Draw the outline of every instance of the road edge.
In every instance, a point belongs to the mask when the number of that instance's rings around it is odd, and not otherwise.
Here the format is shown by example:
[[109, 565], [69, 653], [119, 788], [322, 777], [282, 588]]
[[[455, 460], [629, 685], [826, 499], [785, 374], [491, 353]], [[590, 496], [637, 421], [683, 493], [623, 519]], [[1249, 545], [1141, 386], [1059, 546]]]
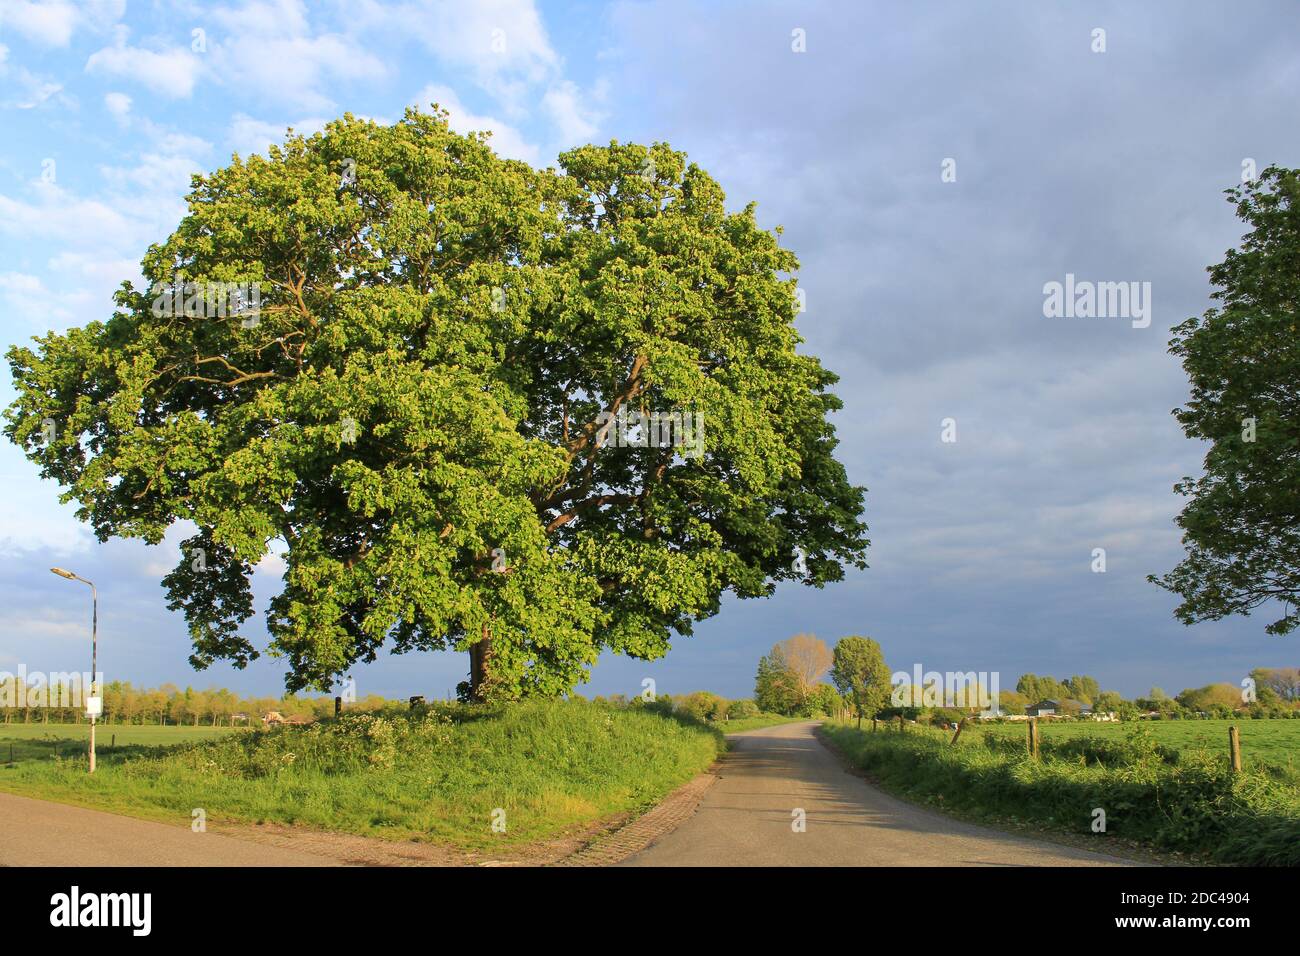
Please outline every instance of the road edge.
[[566, 867], [608, 866], [616, 864], [647, 848], [655, 841], [674, 830], [693, 815], [706, 794], [718, 780], [718, 770], [722, 761], [718, 760], [705, 771], [668, 794], [662, 801], [646, 812], [611, 830], [605, 832], [579, 850], [548, 865]]

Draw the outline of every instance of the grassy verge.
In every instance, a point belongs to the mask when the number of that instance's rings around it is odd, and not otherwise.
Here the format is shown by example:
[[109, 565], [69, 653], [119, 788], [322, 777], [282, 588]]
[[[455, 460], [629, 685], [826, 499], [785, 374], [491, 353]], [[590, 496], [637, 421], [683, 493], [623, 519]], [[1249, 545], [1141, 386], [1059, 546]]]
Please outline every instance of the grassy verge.
[[848, 724], [826, 723], [822, 730], [828, 741], [889, 790], [973, 818], [992, 822], [1012, 820], [1051, 830], [1090, 835], [1098, 807], [1105, 812], [1106, 835], [1231, 863], [1262, 865], [1300, 865], [1300, 791], [1260, 769], [1233, 776], [1221, 755], [1162, 747], [1139, 725], [1120, 738], [1079, 737], [1043, 742], [1039, 761], [1029, 759], [1022, 740], [975, 734], [951, 746], [949, 734], [910, 726], [907, 732], [857, 730]]
[[[84, 749], [63, 757], [50, 754], [0, 767], [0, 790], [126, 813], [188, 822], [193, 808], [204, 808], [209, 822], [278, 822], [389, 838], [426, 840], [469, 849], [542, 840], [605, 817], [645, 809], [710, 765], [726, 744], [718, 731], [649, 710], [570, 701], [521, 703], [499, 708], [434, 707], [419, 716], [348, 715], [309, 727], [231, 733], [209, 741], [160, 748], [135, 745], [100, 754], [97, 774], [86, 775]], [[506, 833], [492, 832], [494, 811], [505, 810]], [[0, 727], [0, 761], [7, 755], [7, 742]]]
[[734, 719], [711, 724], [724, 734], [729, 734], [758, 729], [790, 723], [806, 721], [811, 718], [793, 717], [768, 714], [764, 714], [755, 717]]

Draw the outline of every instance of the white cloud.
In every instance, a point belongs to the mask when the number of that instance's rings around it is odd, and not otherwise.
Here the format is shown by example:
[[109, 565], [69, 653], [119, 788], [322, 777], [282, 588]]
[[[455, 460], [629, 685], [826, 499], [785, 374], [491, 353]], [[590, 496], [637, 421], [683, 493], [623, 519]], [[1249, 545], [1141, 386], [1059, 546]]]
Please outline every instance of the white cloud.
[[376, 79], [387, 72], [384, 63], [351, 37], [338, 33], [312, 34], [304, 5], [298, 0], [252, 0], [237, 6], [215, 8], [210, 15], [228, 34], [210, 46], [213, 78], [258, 94], [259, 98], [272, 100], [304, 110], [330, 110], [335, 101], [321, 89], [328, 81]]
[[431, 84], [422, 89], [415, 99], [416, 104], [425, 109], [432, 103], [436, 103], [448, 111], [450, 128], [461, 134], [480, 131], [490, 131], [492, 135], [490, 142], [494, 150], [500, 155], [533, 163], [537, 163], [540, 152], [537, 146], [528, 142], [518, 130], [508, 124], [493, 117], [475, 114], [462, 105], [455, 91], [446, 86]]
[[[88, 643], [89, 629], [85, 614], [78, 611], [67, 611], [27, 607], [18, 612], [9, 611], [0, 616], [0, 632], [9, 635], [22, 635], [25, 639], [38, 638], [43, 641], [54, 640], [63, 640]], [[29, 664], [29, 670], [38, 671], [42, 669]]]
[[[0, 101], [0, 108], [31, 109], [41, 105], [62, 90], [62, 85], [47, 78], [42, 77], [29, 71], [25, 67], [8, 64], [8, 48], [0, 43], [0, 77], [5, 80], [6, 95]], [[69, 102], [66, 97], [61, 97], [65, 102]]]
[[554, 124], [559, 139], [566, 145], [583, 145], [590, 142], [597, 130], [596, 116], [581, 103], [581, 94], [577, 86], [569, 81], [562, 81], [549, 89], [542, 99], [542, 105]]
[[93, 253], [61, 252], [48, 262], [47, 278], [23, 272], [0, 272], [0, 301], [11, 331], [40, 332], [53, 328], [80, 326], [93, 319], [105, 319], [112, 313], [112, 293], [127, 279], [140, 284], [139, 264], [133, 259], [97, 251]]
[[558, 65], [559, 58], [552, 47], [538, 11], [532, 0], [482, 0], [471, 5], [447, 0], [427, 0], [399, 7], [393, 16], [445, 63], [468, 67], [484, 78], [514, 73], [536, 81], [542, 80], [550, 70]]
[[[187, 155], [173, 155], [157, 152], [149, 152], [142, 155], [138, 164], [131, 167], [100, 167], [106, 182], [116, 189], [137, 189], [157, 200], [178, 199], [189, 192], [191, 175], [202, 172], [202, 165]], [[184, 212], [178, 208], [176, 212]]]
[[7, 491], [0, 498], [0, 551], [0, 557], [20, 556], [34, 552], [52, 552], [63, 555], [86, 550], [94, 539], [88, 528], [75, 520], [75, 505], [59, 505], [53, 486], [38, 480], [36, 469], [15, 446], [5, 442], [0, 454], [0, 477]]
[[277, 552], [273, 550], [266, 555], [255, 567], [256, 572], [275, 578], [282, 578], [287, 570], [287, 564], [283, 551]]
[[104, 96], [105, 107], [113, 117], [121, 123], [129, 117], [132, 105], [132, 98], [124, 93], [116, 92], [110, 92]]
[[28, 40], [44, 46], [55, 47], [67, 46], [77, 22], [77, 10], [69, 3], [59, 0], [36, 3], [29, 0], [0, 0], [0, 22], [16, 31]]
[[75, 247], [100, 246], [124, 241], [140, 232], [131, 219], [101, 200], [78, 198], [52, 183], [36, 182], [31, 185], [37, 201], [29, 202], [0, 195], [0, 232], [26, 241], [36, 238], [54, 240]]
[[191, 95], [202, 68], [199, 58], [189, 51], [178, 47], [167, 48], [160, 51], [131, 46], [126, 43], [126, 32], [124, 28], [118, 31], [115, 45], [101, 49], [90, 56], [84, 69], [90, 73], [99, 73], [136, 81], [157, 94], [171, 98], [187, 98]]
[[125, 0], [4, 0], [0, 0], [0, 25], [15, 32], [27, 40], [41, 47], [66, 47], [77, 30], [102, 31], [122, 18], [126, 8]]
[[39, 106], [61, 91], [62, 86], [52, 81], [42, 79], [26, 70], [19, 68], [12, 77], [13, 84], [11, 88], [14, 95], [8, 97], [2, 102], [5, 107], [20, 109], [31, 109]]
[[84, 282], [115, 289], [122, 281], [128, 279], [137, 282], [140, 277], [138, 260], [127, 257], [109, 257], [100, 253], [68, 252], [59, 252], [48, 261], [50, 271], [63, 277], [76, 277]]
[[15, 272], [0, 272], [0, 295], [11, 296], [19, 296], [40, 294], [45, 290], [42, 281], [38, 276]]

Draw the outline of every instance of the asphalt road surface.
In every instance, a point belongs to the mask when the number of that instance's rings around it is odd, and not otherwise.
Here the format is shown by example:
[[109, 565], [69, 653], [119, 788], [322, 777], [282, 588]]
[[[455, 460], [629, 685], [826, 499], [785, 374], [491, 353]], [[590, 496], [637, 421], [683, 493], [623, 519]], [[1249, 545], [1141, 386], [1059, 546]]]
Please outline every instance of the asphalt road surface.
[[0, 793], [0, 866], [312, 866], [333, 865], [333, 861], [317, 855], [232, 838], [213, 833], [195, 833], [187, 826], [173, 826], [84, 808]]
[[[1131, 861], [1008, 834], [961, 822], [889, 796], [851, 773], [814, 736], [815, 723], [798, 723], [747, 732], [733, 736], [733, 749], [721, 765], [718, 782], [708, 791], [693, 817], [621, 865], [644, 866], [708, 866], [731, 865], [805, 866], [1093, 866], [1134, 865]], [[794, 831], [796, 809], [804, 811], [805, 831]]]

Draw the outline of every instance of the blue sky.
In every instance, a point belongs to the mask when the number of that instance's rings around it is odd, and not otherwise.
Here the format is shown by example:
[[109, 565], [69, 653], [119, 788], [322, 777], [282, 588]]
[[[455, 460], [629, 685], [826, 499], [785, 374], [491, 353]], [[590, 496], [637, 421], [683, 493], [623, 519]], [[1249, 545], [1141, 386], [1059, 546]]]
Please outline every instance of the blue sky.
[[[1184, 375], [1165, 350], [1170, 327], [1209, 305], [1206, 271], [1243, 233], [1221, 191], [1241, 180], [1244, 163], [1300, 165], [1300, 9], [1289, 3], [1200, 4], [909, 4], [406, 2], [0, 2], [0, 340], [7, 344], [109, 316], [113, 288], [137, 275], [141, 254], [178, 224], [189, 176], [280, 140], [287, 125], [308, 132], [343, 112], [395, 121], [407, 104], [440, 101], [457, 129], [492, 129], [497, 151], [546, 166], [566, 147], [610, 140], [667, 141], [712, 172], [737, 207], [751, 200], [801, 259], [806, 347], [842, 376], [841, 454], [855, 482], [867, 485], [872, 567], [823, 592], [784, 585], [770, 601], [732, 602], [658, 663], [606, 658], [588, 691], [636, 693], [647, 676], [668, 693], [708, 687], [733, 697], [749, 694], [758, 655], [794, 632], [877, 637], [895, 669], [1000, 671], [1006, 687], [1021, 673], [1090, 674], [1125, 694], [1239, 680], [1251, 667], [1296, 665], [1295, 643], [1263, 634], [1264, 617], [1183, 627], [1170, 616], [1175, 600], [1144, 580], [1179, 560], [1174, 482], [1197, 471], [1203, 450], [1183, 438], [1169, 411], [1187, 397]], [[175, 563], [179, 531], [160, 547], [95, 540], [14, 447], [0, 448], [0, 668], [57, 671], [88, 667], [85, 596], [45, 570], [60, 563], [96, 580], [102, 596], [101, 660], [108, 679], [224, 685], [261, 694], [280, 689], [284, 663], [264, 658], [242, 673], [221, 665], [194, 675], [182, 619], [166, 611], [160, 579]], [[1151, 282], [1152, 323], [1043, 316], [1043, 286], [1070, 273], [1084, 280]], [[465, 675], [464, 655], [408, 655], [354, 670], [359, 693], [442, 695]], [[277, 581], [273, 559], [257, 572], [258, 595], [269, 598]], [[1106, 548], [1107, 573], [1092, 572], [1094, 548]], [[957, 442], [940, 441], [943, 419], [956, 421]], [[792, 50], [792, 31], [804, 30], [806, 52]]]

